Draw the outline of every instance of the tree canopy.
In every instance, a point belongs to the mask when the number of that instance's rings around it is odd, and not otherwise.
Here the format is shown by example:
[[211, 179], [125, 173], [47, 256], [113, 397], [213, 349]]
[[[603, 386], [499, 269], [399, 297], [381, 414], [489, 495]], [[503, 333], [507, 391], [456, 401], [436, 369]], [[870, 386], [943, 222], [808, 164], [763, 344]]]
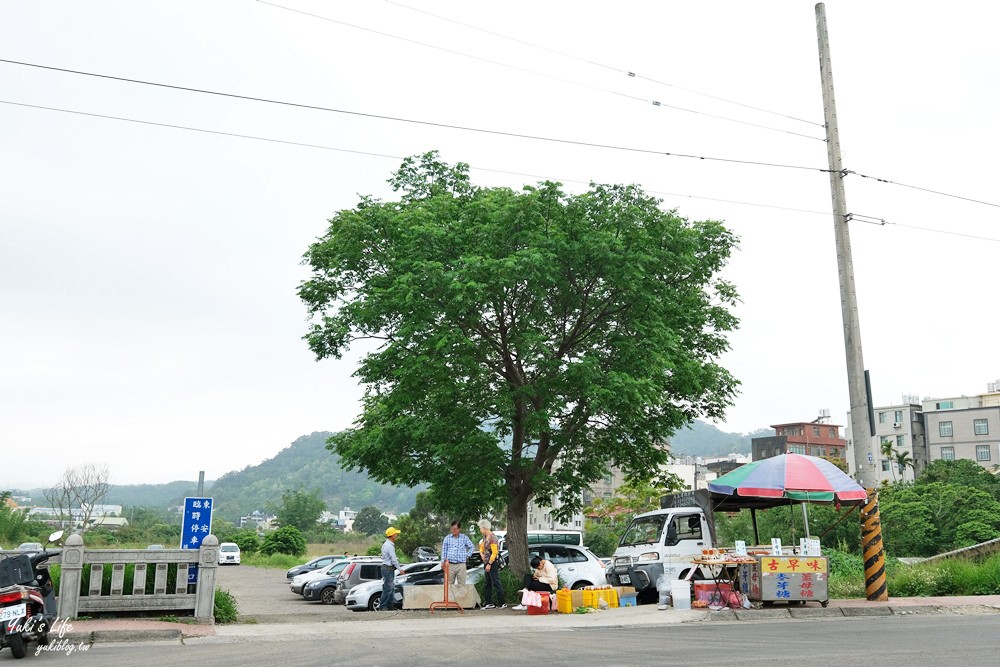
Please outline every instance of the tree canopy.
[[360, 509], [355, 517], [352, 526], [354, 532], [362, 533], [368, 535], [375, 535], [383, 533], [389, 526], [389, 521], [376, 506], [367, 506]]
[[312, 317], [306, 340], [318, 358], [339, 357], [355, 341], [369, 339], [380, 345], [363, 357], [355, 374], [366, 387], [363, 410], [353, 429], [331, 437], [330, 446], [347, 466], [364, 468], [379, 482], [410, 485], [428, 482], [447, 512], [484, 515], [505, 507], [512, 567], [526, 569], [526, 509], [529, 499], [551, 506], [558, 497], [562, 516], [581, 509], [581, 491], [615, 465], [637, 479], [649, 479], [668, 458], [667, 437], [696, 417], [720, 418], [736, 392], [737, 381], [717, 362], [738, 322], [730, 310], [737, 297], [734, 287], [719, 276], [735, 245], [735, 238], [720, 222], [685, 220], [634, 185], [593, 185], [583, 194], [567, 195], [558, 183], [544, 182], [521, 189], [473, 186], [465, 164], [449, 166], [430, 153], [406, 160], [389, 182], [401, 197], [391, 202], [364, 196], [355, 208], [336, 213], [327, 232], [305, 254], [313, 275], [298, 290]]
[[304, 532], [315, 528], [317, 522], [327, 507], [325, 502], [320, 498], [318, 489], [308, 492], [302, 489], [287, 491], [282, 494], [282, 501], [277, 513], [277, 518], [280, 525], [285, 526], [293, 526]]

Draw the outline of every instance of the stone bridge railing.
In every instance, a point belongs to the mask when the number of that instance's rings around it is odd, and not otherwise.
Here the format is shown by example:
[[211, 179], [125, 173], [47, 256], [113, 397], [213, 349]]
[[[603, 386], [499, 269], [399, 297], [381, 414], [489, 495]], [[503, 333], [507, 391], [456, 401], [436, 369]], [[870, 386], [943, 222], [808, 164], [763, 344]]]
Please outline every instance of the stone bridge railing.
[[[58, 597], [58, 616], [72, 618], [97, 612], [152, 612], [193, 611], [198, 622], [213, 623], [215, 581], [218, 564], [219, 542], [213, 534], [205, 537], [199, 550], [168, 549], [156, 550], [132, 549], [87, 549], [81, 535], [73, 534], [66, 541], [60, 557], [61, 569]], [[197, 584], [189, 586], [187, 572], [190, 565], [198, 565]], [[110, 590], [105, 583], [106, 568], [110, 568]], [[168, 579], [175, 578], [173, 586], [168, 591]], [[131, 580], [126, 591], [126, 579]]]

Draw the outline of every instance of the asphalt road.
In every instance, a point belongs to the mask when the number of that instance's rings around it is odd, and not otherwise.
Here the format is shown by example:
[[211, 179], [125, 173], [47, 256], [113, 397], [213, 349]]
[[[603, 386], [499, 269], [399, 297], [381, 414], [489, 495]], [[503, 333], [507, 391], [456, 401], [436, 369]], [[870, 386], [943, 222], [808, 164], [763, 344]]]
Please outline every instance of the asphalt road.
[[[158, 667], [187, 666], [195, 664], [236, 665], [413, 665], [474, 664], [485, 659], [491, 664], [533, 663], [548, 666], [572, 665], [717, 664], [744, 667], [785, 665], [836, 666], [867, 664], [912, 666], [930, 665], [967, 667], [997, 664], [1000, 641], [1000, 615], [965, 616], [941, 614], [937, 615], [771, 622], [702, 623], [664, 626], [660, 628], [612, 628], [586, 631], [509, 633], [498, 627], [496, 634], [478, 637], [443, 636], [291, 641], [279, 638], [263, 643], [180, 645], [95, 645], [87, 652], [76, 652], [69, 658], [74, 666], [154, 664]], [[64, 655], [49, 654], [27, 659], [54, 662], [67, 659]]]

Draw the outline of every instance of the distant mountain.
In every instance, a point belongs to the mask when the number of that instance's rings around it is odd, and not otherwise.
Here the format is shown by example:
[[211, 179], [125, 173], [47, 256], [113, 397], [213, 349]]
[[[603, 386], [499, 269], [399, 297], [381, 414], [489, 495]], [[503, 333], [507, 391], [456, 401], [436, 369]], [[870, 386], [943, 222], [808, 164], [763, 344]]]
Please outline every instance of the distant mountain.
[[338, 456], [325, 448], [326, 440], [333, 434], [328, 432], [315, 432], [307, 436], [302, 436], [275, 456], [259, 464], [225, 474], [213, 483], [211, 492], [220, 516], [233, 521], [255, 509], [264, 510], [270, 504], [279, 504], [282, 492], [302, 488], [306, 490], [318, 489], [329, 510], [336, 511], [348, 506], [355, 510], [372, 504], [384, 511], [405, 513], [414, 506], [416, 493], [426, 487], [405, 488], [379, 484], [360, 471], [349, 472], [341, 468]]
[[710, 424], [696, 419], [690, 426], [677, 432], [670, 440], [670, 449], [673, 454], [679, 456], [685, 455], [706, 457], [725, 456], [731, 453], [749, 454], [751, 450], [751, 438], [775, 435], [774, 431], [768, 428], [760, 429], [746, 434], [725, 432]]
[[[325, 449], [326, 440], [333, 434], [328, 432], [316, 432], [299, 438], [276, 455], [258, 465], [227, 473], [215, 481], [206, 481], [206, 493], [215, 499], [216, 517], [236, 522], [240, 517], [256, 510], [264, 511], [280, 503], [283, 491], [303, 488], [308, 491], [318, 489], [329, 510], [335, 512], [349, 505], [355, 511], [369, 504], [398, 514], [407, 512], [414, 507], [416, 493], [427, 487], [403, 488], [380, 484], [370, 479], [364, 472], [343, 470], [339, 464], [339, 457]], [[196, 495], [197, 481], [175, 481], [163, 484], [113, 485], [103, 503], [145, 507], [166, 508], [182, 504], [184, 497]], [[14, 490], [15, 495], [31, 496], [35, 505], [46, 505], [42, 489]]]
[[[206, 481], [206, 493], [214, 498], [218, 517], [233, 521], [255, 510], [264, 510], [279, 503], [283, 491], [303, 488], [307, 490], [318, 489], [329, 510], [336, 511], [348, 506], [356, 510], [367, 505], [374, 505], [385, 511], [404, 513], [414, 506], [416, 493], [426, 487], [405, 488], [379, 484], [360, 471], [347, 472], [339, 466], [339, 457], [324, 448], [331, 432], [316, 432], [302, 437], [261, 464], [230, 472], [214, 481]], [[707, 457], [750, 452], [750, 438], [774, 434], [771, 429], [762, 429], [746, 434], [724, 432], [710, 424], [696, 419], [690, 427], [680, 430], [670, 441], [672, 453], [680, 456], [687, 455]], [[104, 502], [108, 504], [163, 508], [180, 505], [184, 497], [196, 495], [197, 481], [176, 481], [163, 484], [113, 485]], [[37, 506], [45, 504], [41, 488], [24, 491], [15, 491], [15, 495], [29, 495]]]

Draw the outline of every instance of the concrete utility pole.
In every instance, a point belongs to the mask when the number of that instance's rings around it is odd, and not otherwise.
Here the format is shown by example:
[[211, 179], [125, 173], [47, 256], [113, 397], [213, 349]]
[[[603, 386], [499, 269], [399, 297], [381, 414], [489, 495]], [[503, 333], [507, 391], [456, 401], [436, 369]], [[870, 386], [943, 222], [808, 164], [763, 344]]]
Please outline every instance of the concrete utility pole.
[[878, 482], [872, 443], [868, 403], [866, 394], [862, 348], [844, 183], [845, 174], [842, 166], [829, 41], [824, 4], [819, 2], [816, 6], [817, 27], [827, 143], [841, 299], [848, 379], [852, 441], [856, 480], [867, 489]]
[[872, 431], [865, 377], [844, 184], [844, 172], [841, 159], [828, 32], [824, 3], [815, 5], [828, 153], [843, 320], [851, 413], [852, 444], [857, 481], [868, 490], [868, 500], [862, 512], [861, 540], [865, 569], [866, 596], [868, 600], [888, 600], [885, 567], [885, 557], [881, 533], [877, 492], [874, 488], [877, 482], [875, 459], [872, 450]]

